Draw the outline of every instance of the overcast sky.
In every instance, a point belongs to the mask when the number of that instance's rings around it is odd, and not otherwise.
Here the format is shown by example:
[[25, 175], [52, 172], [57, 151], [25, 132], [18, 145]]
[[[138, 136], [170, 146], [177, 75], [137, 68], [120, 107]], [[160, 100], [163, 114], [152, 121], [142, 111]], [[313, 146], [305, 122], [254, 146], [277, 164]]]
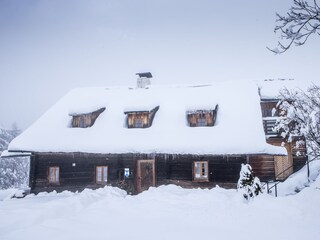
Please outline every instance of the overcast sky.
[[319, 37], [313, 35], [305, 46], [293, 48], [281, 55], [275, 55], [266, 49], [266, 46], [275, 47], [278, 37], [273, 31], [275, 24], [275, 12], [285, 13], [291, 5], [293, 0], [232, 0], [226, 1], [192, 0], [106, 0], [102, 1], [76, 0], [61, 1], [57, 0], [0, 0], [0, 75], [1, 91], [0, 100], [0, 126], [9, 128], [14, 121], [23, 129], [30, 125], [72, 88], [90, 86], [134, 85], [136, 80], [135, 72], [151, 71], [154, 76], [153, 84], [172, 84], [208, 83], [216, 81], [235, 80], [240, 81], [248, 79], [257, 80], [271, 78], [293, 78], [298, 80], [319, 82], [319, 62], [320, 50]]

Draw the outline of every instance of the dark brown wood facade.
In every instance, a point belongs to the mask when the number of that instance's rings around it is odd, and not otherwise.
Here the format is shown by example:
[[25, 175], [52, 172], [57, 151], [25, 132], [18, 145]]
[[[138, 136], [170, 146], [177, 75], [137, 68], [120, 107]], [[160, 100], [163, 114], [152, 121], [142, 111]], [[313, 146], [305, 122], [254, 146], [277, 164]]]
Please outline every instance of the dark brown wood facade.
[[[209, 156], [189, 155], [155, 154], [97, 154], [75, 153], [36, 153], [31, 157], [30, 172], [30, 182], [31, 192], [36, 193], [43, 191], [59, 191], [68, 190], [73, 191], [82, 190], [88, 188], [94, 189], [108, 185], [122, 188], [131, 194], [135, 194], [147, 189], [151, 186], [157, 186], [169, 184], [175, 184], [187, 188], [201, 187], [202, 188], [211, 188], [217, 185], [225, 187], [235, 187], [238, 180], [241, 167], [241, 163], [247, 163], [247, 155], [231, 156]], [[208, 162], [208, 181], [195, 181], [193, 169], [195, 161]], [[53, 166], [59, 168], [59, 180], [55, 183], [50, 182], [48, 176], [48, 169]], [[107, 167], [107, 180], [105, 183], [97, 182], [97, 167], [101, 168], [103, 166]], [[129, 175], [125, 176], [124, 169], [128, 169]]]
[[[283, 180], [292, 173], [303, 167], [307, 159], [305, 146], [295, 147], [297, 139], [291, 143], [285, 144], [289, 156], [257, 155], [200, 155], [150, 154], [103, 154], [81, 153], [33, 153], [30, 166], [30, 182], [31, 192], [36, 193], [43, 191], [61, 191], [66, 190], [75, 191], [87, 188], [94, 189], [108, 185], [122, 188], [131, 194], [136, 194], [153, 186], [173, 184], [187, 188], [211, 188], [217, 185], [229, 188], [235, 188], [238, 180], [242, 163], [249, 163], [252, 167], [255, 176], [259, 177], [261, 181], [268, 181]], [[159, 107], [150, 111], [126, 112], [128, 128], [135, 127], [151, 127], [153, 119]], [[195, 122], [192, 117], [200, 116], [214, 126], [217, 110], [217, 106], [215, 110], [191, 112], [186, 119]], [[275, 101], [261, 103], [263, 118], [269, 119], [279, 115]], [[266, 140], [269, 144], [280, 146], [284, 140], [275, 132], [272, 132], [272, 126], [265, 128]], [[136, 119], [142, 119], [142, 125], [134, 124]], [[54, 174], [50, 181], [49, 173], [51, 168]]]

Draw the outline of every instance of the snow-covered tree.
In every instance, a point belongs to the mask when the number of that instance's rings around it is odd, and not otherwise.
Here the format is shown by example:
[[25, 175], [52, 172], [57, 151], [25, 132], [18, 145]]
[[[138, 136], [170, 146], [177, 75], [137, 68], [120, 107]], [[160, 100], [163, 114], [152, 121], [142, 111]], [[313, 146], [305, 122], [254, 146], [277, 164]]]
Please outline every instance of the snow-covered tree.
[[242, 192], [243, 193], [243, 197], [248, 200], [257, 196], [261, 193], [262, 193], [262, 189], [260, 181], [258, 177], [254, 177], [252, 171], [252, 167], [248, 164], [242, 164], [241, 166], [240, 177], [238, 181], [237, 187], [238, 191]]
[[0, 128], [0, 152], [1, 152], [8, 148], [7, 147], [11, 140], [16, 137], [16, 136], [20, 134], [20, 130], [16, 129], [9, 130]]
[[[0, 189], [14, 187], [19, 187], [23, 185], [25, 186], [27, 185], [29, 169], [29, 163], [28, 158], [24, 157], [13, 157], [9, 158], [0, 158]], [[20, 131], [14, 123], [13, 129], [9, 130], [3, 129], [0, 128], [0, 153], [5, 150], [6, 150], [8, 145], [13, 138], [20, 134]]]
[[27, 180], [28, 182], [29, 166], [29, 162], [27, 157], [13, 157], [9, 158], [1, 158], [0, 161], [0, 189], [4, 189], [13, 187], [17, 187], [26, 186], [28, 185]]
[[292, 45], [299, 46], [303, 45], [308, 39], [311, 35], [315, 34], [320, 35], [320, 9], [319, 4], [317, 0], [308, 0], [310, 1], [302, 0], [294, 0], [293, 5], [287, 13], [286, 15], [281, 15], [277, 13], [277, 24], [275, 28], [275, 33], [280, 33], [280, 37], [285, 43], [278, 41], [278, 46], [273, 49], [267, 48], [277, 54], [282, 53], [288, 50]]
[[306, 144], [309, 157], [316, 158], [320, 158], [320, 86], [313, 85], [305, 92], [299, 89], [290, 90], [288, 89], [281, 90], [281, 96], [282, 100], [278, 103], [278, 107], [286, 117], [280, 118], [276, 124], [275, 129], [289, 142], [295, 139], [300, 139], [295, 147], [299, 147], [299, 144]]

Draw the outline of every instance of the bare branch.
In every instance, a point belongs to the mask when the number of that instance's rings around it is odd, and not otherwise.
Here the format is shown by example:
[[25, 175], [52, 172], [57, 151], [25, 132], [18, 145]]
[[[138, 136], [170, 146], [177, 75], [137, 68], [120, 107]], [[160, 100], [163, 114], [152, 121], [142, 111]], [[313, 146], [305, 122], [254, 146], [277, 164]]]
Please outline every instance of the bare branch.
[[293, 5], [289, 11], [283, 16], [276, 12], [276, 22], [278, 23], [275, 27], [274, 31], [276, 33], [280, 32], [280, 38], [283, 40], [290, 40], [286, 43], [282, 43], [281, 41], [278, 41], [277, 48], [272, 49], [268, 47], [266, 48], [277, 54], [280, 54], [288, 50], [292, 45], [299, 46], [304, 45], [309, 38], [313, 33], [317, 33], [319, 36], [320, 24], [320, 11], [319, 4], [316, 2], [319, 0], [313, 0], [313, 4], [309, 4], [307, 0], [294, 0]]

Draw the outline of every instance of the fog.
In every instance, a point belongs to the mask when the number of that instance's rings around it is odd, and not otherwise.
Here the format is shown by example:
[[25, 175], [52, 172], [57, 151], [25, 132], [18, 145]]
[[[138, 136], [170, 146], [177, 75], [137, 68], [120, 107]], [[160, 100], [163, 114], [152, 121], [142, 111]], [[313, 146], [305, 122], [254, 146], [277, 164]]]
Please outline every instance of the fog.
[[299, 81], [307, 81], [320, 82], [318, 73], [320, 48], [318, 35], [312, 36], [304, 46], [293, 48], [281, 55], [275, 55], [265, 47], [275, 47], [279, 38], [273, 31], [277, 12], [284, 14], [291, 6], [293, 0], [263, 0], [259, 1], [245, 0], [216, 1], [206, 0], [193, 1], [189, 0], [161, 0], [157, 1], [139, 0], [108, 0], [100, 1], [72, 0], [66, 1], [0, 0], [0, 82], [1, 86], [0, 117], [0, 126], [9, 128], [14, 121], [20, 128], [25, 129], [70, 90], [77, 87], [96, 86], [134, 85], [136, 80], [135, 72], [150, 71], [154, 75], [153, 84], [189, 84], [231, 80], [241, 81], [246, 80], [260, 80], [272, 78], [293, 78]]

